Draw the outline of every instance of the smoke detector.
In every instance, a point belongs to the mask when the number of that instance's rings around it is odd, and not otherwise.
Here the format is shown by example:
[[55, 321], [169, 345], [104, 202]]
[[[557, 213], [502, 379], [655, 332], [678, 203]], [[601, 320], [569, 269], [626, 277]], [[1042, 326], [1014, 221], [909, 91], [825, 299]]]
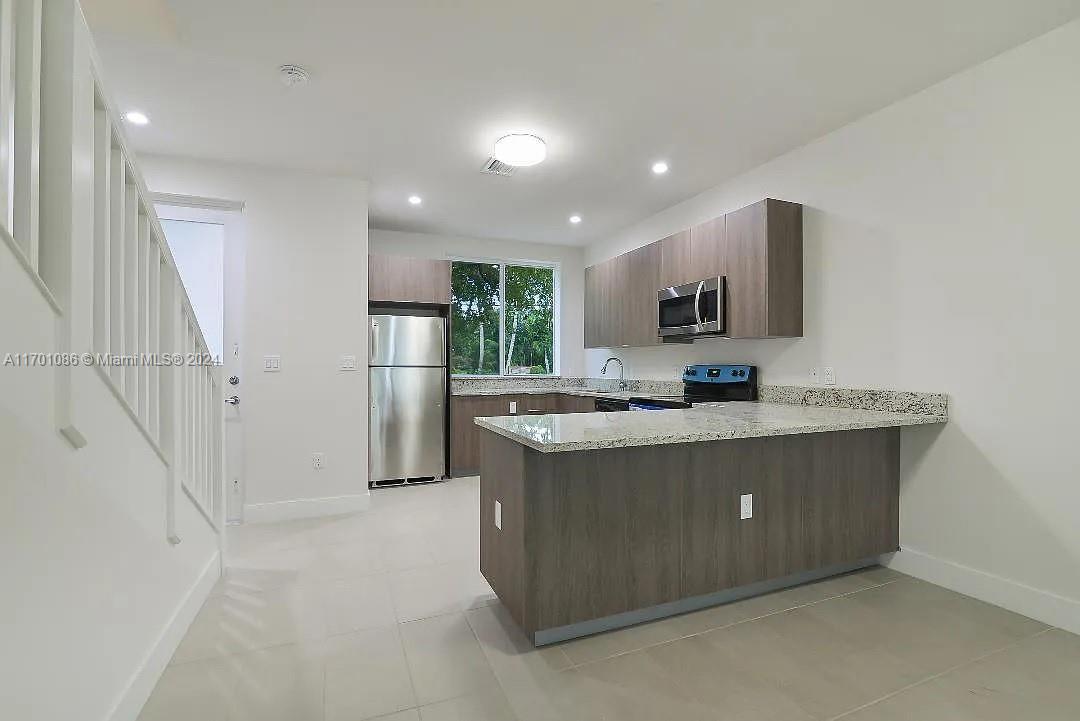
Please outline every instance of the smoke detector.
[[290, 64], [284, 64], [279, 69], [281, 82], [288, 87], [293, 87], [307, 83], [309, 79], [309, 75], [305, 68], [298, 65]]

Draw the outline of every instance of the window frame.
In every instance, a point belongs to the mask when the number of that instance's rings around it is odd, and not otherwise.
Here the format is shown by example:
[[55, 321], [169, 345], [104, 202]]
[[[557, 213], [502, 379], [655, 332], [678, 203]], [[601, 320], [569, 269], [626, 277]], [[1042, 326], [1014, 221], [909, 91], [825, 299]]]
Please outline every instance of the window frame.
[[[452, 263], [498, 264], [500, 269], [499, 290], [499, 374], [459, 374], [451, 372], [451, 377], [457, 379], [514, 378], [551, 378], [560, 377], [561, 371], [561, 262], [477, 256], [464, 256], [450, 255], [446, 257]], [[506, 271], [507, 266], [544, 268], [553, 270], [553, 289], [552, 370], [551, 374], [507, 374], [506, 369], [505, 324], [506, 307], [505, 296]], [[452, 308], [448, 318], [450, 322], [451, 345], [452, 347]], [[451, 306], [454, 301], [451, 294]]]

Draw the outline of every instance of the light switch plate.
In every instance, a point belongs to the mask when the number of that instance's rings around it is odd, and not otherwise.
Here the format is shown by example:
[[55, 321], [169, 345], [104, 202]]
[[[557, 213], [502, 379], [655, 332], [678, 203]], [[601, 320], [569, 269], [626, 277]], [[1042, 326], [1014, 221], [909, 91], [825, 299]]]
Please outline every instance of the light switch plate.
[[820, 374], [818, 368], [814, 367], [809, 370], [809, 380], [812, 385], [816, 385], [820, 383]]
[[740, 519], [743, 520], [751, 519], [753, 515], [753, 498], [752, 494], [744, 494], [740, 496]]
[[502, 530], [502, 506], [500, 501], [496, 500], [494, 503], [495, 525], [497, 529]]
[[281, 355], [266, 355], [263, 359], [263, 366], [264, 372], [280, 372], [281, 368]]
[[358, 370], [358, 366], [357, 357], [354, 355], [343, 355], [340, 360], [339, 369], [343, 371], [354, 371]]

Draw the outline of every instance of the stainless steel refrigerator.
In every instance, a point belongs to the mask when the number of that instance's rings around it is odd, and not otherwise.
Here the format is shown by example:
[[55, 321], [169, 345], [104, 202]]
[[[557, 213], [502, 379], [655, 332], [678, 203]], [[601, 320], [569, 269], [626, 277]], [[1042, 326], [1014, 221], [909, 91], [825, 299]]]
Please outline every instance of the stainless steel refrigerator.
[[369, 430], [369, 479], [372, 484], [390, 481], [446, 477], [447, 359], [446, 319], [441, 317], [374, 315], [370, 317], [369, 354], [370, 423]]

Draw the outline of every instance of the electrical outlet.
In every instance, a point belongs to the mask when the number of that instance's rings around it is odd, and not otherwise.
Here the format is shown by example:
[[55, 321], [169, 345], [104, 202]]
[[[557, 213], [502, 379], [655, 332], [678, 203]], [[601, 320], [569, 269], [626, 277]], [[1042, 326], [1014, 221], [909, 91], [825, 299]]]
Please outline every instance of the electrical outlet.
[[312, 458], [313, 468], [317, 470], [321, 470], [325, 464], [325, 457], [323, 453], [315, 453]]
[[509, 401], [509, 415], [516, 415], [518, 411], [518, 401]]
[[496, 500], [494, 503], [494, 514], [495, 518], [494, 522], [497, 529], [502, 530], [502, 506], [500, 501]]
[[820, 374], [818, 368], [814, 367], [809, 370], [809, 382], [813, 385], [817, 385], [820, 381]]
[[340, 357], [339, 369], [343, 371], [354, 371], [358, 370], [358, 363], [356, 355], [344, 355]]
[[825, 367], [823, 370], [823, 380], [825, 385], [836, 385], [835, 369], [831, 367]]
[[753, 515], [753, 498], [752, 494], [744, 494], [740, 496], [740, 519], [743, 520], [751, 519]]

